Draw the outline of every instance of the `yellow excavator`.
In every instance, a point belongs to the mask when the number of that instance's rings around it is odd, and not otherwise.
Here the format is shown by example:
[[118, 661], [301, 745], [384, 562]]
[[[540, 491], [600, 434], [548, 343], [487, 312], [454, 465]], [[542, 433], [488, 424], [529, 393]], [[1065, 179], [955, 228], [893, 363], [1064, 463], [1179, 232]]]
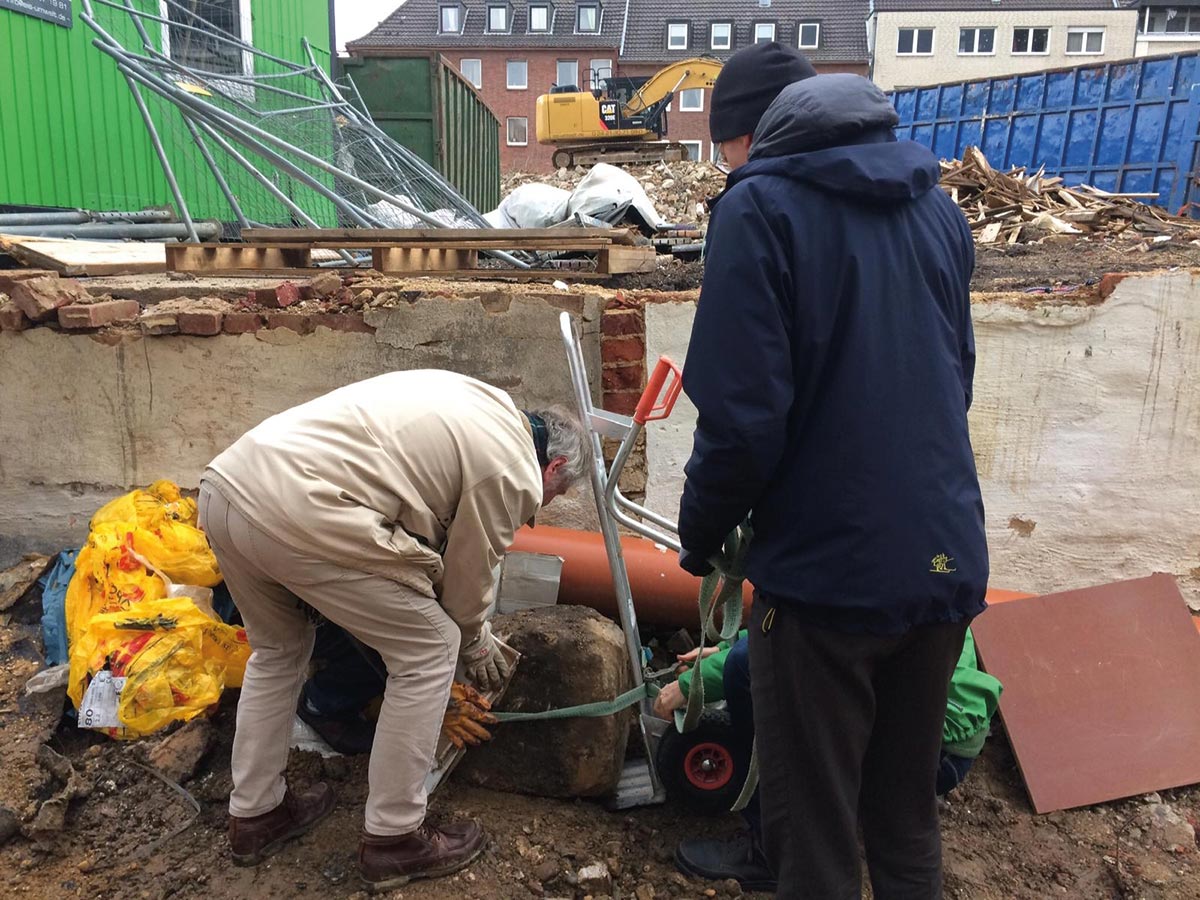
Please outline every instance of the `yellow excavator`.
[[584, 91], [573, 85], [558, 86], [536, 100], [536, 137], [540, 144], [556, 146], [552, 161], [556, 168], [599, 163], [647, 163], [687, 159], [687, 148], [680, 143], [663, 140], [667, 132], [666, 110], [676, 94], [684, 90], [712, 88], [723, 64], [715, 58], [697, 57], [669, 65], [656, 73], [639, 88], [622, 97], [617, 87], [621, 80], [592, 75], [593, 89]]

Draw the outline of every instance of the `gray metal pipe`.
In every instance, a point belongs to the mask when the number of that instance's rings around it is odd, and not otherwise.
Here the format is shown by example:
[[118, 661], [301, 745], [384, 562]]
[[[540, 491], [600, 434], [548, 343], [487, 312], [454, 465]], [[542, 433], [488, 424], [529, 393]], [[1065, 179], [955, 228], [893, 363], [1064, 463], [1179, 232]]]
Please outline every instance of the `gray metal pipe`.
[[22, 212], [0, 214], [0, 226], [31, 226], [81, 224], [92, 222], [115, 222], [136, 223], [171, 222], [174, 218], [173, 213], [167, 210], [117, 211], [70, 210], [54, 211]]
[[[90, 222], [79, 224], [65, 224], [5, 226], [3, 232], [10, 235], [101, 240], [140, 239], [147, 240], [171, 238], [186, 239], [190, 237], [188, 226], [183, 223], [103, 223]], [[195, 233], [200, 239], [211, 240], [221, 236], [221, 225], [216, 222], [194, 222]]]

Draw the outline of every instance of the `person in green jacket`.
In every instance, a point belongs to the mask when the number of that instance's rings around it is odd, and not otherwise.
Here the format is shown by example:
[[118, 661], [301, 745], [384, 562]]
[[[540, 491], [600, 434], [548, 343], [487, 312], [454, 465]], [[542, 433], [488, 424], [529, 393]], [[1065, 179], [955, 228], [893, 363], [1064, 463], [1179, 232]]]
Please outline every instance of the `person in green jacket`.
[[[936, 789], [939, 797], [947, 794], [959, 785], [982, 750], [1003, 687], [997, 679], [979, 670], [972, 633], [968, 629], [961, 654], [951, 678], [943, 734], [943, 742]], [[757, 791], [743, 814], [750, 828], [728, 840], [689, 840], [681, 843], [675, 855], [678, 868], [688, 876], [722, 880], [733, 878], [746, 890], [775, 892], [776, 883], [761, 847]], [[743, 630], [734, 642], [725, 642], [707, 649], [699, 667], [706, 702], [725, 700], [735, 732], [743, 739], [747, 753], [754, 737], [747, 632]], [[690, 667], [656, 696], [655, 713], [667, 719], [686, 704], [696, 669]], [[698, 650], [678, 657], [680, 664], [695, 663]]]

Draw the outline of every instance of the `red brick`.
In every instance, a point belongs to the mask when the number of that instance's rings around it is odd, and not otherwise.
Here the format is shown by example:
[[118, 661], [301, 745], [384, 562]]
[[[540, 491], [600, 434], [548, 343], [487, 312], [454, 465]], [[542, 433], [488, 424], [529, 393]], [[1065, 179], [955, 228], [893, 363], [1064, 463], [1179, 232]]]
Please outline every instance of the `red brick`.
[[0, 305], [0, 330], [11, 331], [21, 331], [33, 324], [16, 304], [9, 300]]
[[638, 391], [605, 391], [603, 398], [603, 408], [611, 412], [624, 415], [633, 415], [642, 394]]
[[618, 367], [604, 368], [602, 374], [602, 386], [605, 391], [641, 390], [645, 381], [645, 365], [630, 365]]
[[58, 308], [58, 322], [64, 329], [93, 329], [120, 322], [133, 322], [142, 310], [139, 304], [136, 300], [110, 300], [88, 304], [75, 304]]
[[258, 304], [267, 308], [285, 308], [301, 300], [301, 290], [294, 282], [286, 281], [272, 289], [259, 289], [254, 291], [253, 295]]
[[1098, 286], [1098, 292], [1101, 299], [1105, 300], [1109, 298], [1121, 282], [1130, 276], [1131, 273], [1107, 273], [1102, 278]]
[[601, 358], [604, 363], [631, 362], [644, 363], [646, 354], [644, 340], [639, 337], [630, 337], [626, 338], [606, 338], [601, 341]]
[[34, 277], [13, 282], [9, 292], [11, 300], [33, 321], [44, 321], [54, 316], [58, 308], [79, 303], [85, 303], [90, 299], [90, 295], [78, 282], [68, 279], [61, 279], [56, 274]]
[[195, 311], [180, 312], [177, 317], [178, 325], [180, 333], [184, 334], [202, 336], [213, 336], [221, 333], [222, 329], [224, 313], [214, 310], [199, 310]]
[[267, 329], [286, 328], [303, 335], [310, 334], [315, 330], [314, 317], [301, 314], [279, 312], [281, 313], [269, 313], [265, 315]]
[[264, 326], [263, 315], [256, 313], [242, 312], [226, 313], [223, 322], [223, 329], [225, 333], [234, 335], [258, 332]]
[[50, 270], [28, 269], [15, 269], [11, 270], [0, 270], [0, 293], [11, 293], [12, 286], [17, 282], [33, 278], [48, 277], [58, 279], [58, 273]]
[[628, 311], [606, 311], [601, 318], [601, 331], [603, 335], [611, 337], [630, 336], [630, 335], [639, 336], [645, 333], [644, 315], [642, 309]]
[[361, 313], [346, 312], [344, 313], [321, 313], [309, 317], [315, 327], [324, 327], [335, 331], [344, 332], [374, 334], [376, 329], [366, 323]]

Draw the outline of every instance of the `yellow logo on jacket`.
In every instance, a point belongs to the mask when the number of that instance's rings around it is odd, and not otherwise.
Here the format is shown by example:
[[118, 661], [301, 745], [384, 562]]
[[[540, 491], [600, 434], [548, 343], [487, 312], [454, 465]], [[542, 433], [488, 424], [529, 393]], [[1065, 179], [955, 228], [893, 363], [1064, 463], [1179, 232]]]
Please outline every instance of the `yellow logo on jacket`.
[[950, 574], [958, 571], [950, 565], [955, 560], [944, 553], [935, 556], [931, 561], [931, 567], [930, 572], [936, 574]]

